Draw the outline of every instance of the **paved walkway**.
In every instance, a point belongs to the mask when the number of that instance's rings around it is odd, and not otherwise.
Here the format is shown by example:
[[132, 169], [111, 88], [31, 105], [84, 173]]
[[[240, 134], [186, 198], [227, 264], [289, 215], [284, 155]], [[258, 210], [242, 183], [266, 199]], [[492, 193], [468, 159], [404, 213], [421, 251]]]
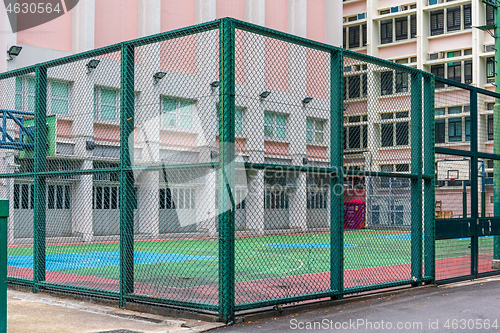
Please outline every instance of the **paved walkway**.
[[231, 326], [218, 329], [215, 333], [246, 332], [277, 332], [294, 331], [319, 332], [323, 331], [340, 332], [500, 332], [500, 277], [495, 277], [441, 286], [410, 290], [369, 299], [361, 299], [340, 305], [261, 320], [250, 320]]
[[59, 298], [54, 295], [42, 293], [34, 294], [28, 291], [8, 290], [8, 332], [17, 333], [25, 332], [32, 333], [75, 333], [79, 332], [86, 333], [94, 332], [135, 333], [183, 332], [190, 333], [206, 331], [224, 325], [220, 323], [172, 318], [132, 311], [65, 298]]

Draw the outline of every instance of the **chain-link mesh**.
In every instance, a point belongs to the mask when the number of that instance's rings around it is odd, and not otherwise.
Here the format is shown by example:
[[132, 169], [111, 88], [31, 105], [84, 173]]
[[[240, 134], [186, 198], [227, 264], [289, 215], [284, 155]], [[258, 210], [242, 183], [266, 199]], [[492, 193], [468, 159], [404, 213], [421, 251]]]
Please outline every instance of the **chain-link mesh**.
[[422, 154], [433, 149], [433, 133], [425, 129], [424, 115], [432, 118], [433, 78], [420, 71], [224, 18], [216, 22], [159, 35], [36, 66], [36, 72], [20, 72], [0, 80], [0, 108], [28, 112], [8, 121], [8, 132], [23, 150], [5, 150], [3, 175], [6, 197], [11, 198], [11, 216], [9, 220], [9, 277], [32, 279], [35, 287], [54, 287], [118, 297], [121, 302], [139, 300], [219, 311], [222, 319], [231, 319], [235, 311], [406, 284], [418, 284], [434, 280], [431, 266], [423, 268], [423, 253], [433, 259], [432, 215], [426, 207], [433, 202], [433, 176], [424, 175], [433, 163]]
[[435, 96], [435, 126], [436, 158], [435, 205], [437, 249], [436, 258], [436, 278], [440, 280], [468, 276], [477, 276], [500, 268], [495, 259], [500, 256], [499, 248], [494, 248], [498, 241], [499, 227], [495, 215], [495, 173], [494, 169], [495, 161], [498, 157], [494, 147], [495, 128], [494, 124], [495, 94], [481, 89], [476, 89], [439, 79], [439, 87], [443, 88]]

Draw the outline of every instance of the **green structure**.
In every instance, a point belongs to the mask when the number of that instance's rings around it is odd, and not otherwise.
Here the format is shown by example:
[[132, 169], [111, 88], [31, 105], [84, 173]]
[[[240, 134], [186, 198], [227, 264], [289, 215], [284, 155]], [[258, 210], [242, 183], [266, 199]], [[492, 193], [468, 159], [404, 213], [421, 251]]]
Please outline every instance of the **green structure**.
[[[8, 182], [8, 192], [13, 198], [9, 229], [8, 280], [32, 286], [33, 290], [48, 289], [116, 299], [123, 308], [130, 302], [143, 302], [215, 314], [228, 323], [241, 311], [329, 297], [337, 300], [345, 295], [405, 285], [415, 286], [435, 282], [434, 153], [434, 75], [417, 69], [227, 18], [146, 37], [0, 74], [0, 109], [12, 109], [15, 101], [26, 111], [23, 101], [34, 98], [34, 120], [23, 119], [28, 126], [34, 125], [34, 150], [6, 156], [9, 162], [0, 177]], [[351, 211], [343, 205], [349, 194], [343, 189], [347, 178], [362, 184], [366, 200], [376, 191], [378, 199]], [[354, 155], [344, 153], [345, 142], [362, 134], [363, 150]], [[56, 100], [69, 103], [67, 114], [55, 114], [50, 103]], [[52, 87], [54, 81], [67, 85], [71, 93], [55, 97]], [[14, 88], [35, 77], [35, 92]], [[344, 119], [362, 124], [344, 136]], [[400, 145], [385, 157], [382, 152], [389, 141]], [[352, 162], [367, 157], [362, 168], [352, 168]], [[347, 92], [359, 99], [351, 103], [341, 97]], [[395, 162], [396, 169], [383, 169], [387, 160]], [[455, 253], [445, 253], [445, 259], [457, 259]], [[397, 200], [398, 212], [387, 204]], [[364, 216], [355, 215], [366, 207]], [[15, 125], [9, 132], [16, 135]]]

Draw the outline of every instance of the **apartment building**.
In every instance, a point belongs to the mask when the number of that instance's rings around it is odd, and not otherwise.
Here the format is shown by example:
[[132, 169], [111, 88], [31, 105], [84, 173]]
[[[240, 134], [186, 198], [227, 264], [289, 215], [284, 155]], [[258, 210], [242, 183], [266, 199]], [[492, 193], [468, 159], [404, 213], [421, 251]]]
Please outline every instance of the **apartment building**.
[[[431, 0], [411, 1], [389, 0], [343, 0], [343, 48], [385, 59], [430, 72], [441, 77], [493, 91], [494, 71], [494, 41], [488, 32], [473, 28], [494, 23], [492, 8], [479, 0]], [[380, 156], [398, 148], [404, 149], [408, 147], [408, 127], [407, 110], [396, 110], [393, 115], [385, 113], [378, 106], [379, 101], [397, 97], [405, 98], [409, 91], [408, 75], [394, 71], [379, 73], [380, 86], [376, 99], [368, 97], [372, 92], [366, 92], [367, 73], [366, 68], [357, 68], [357, 72], [350, 65], [345, 68], [347, 90], [346, 105], [364, 102], [366, 107], [355, 109], [347, 116], [346, 131], [348, 141], [346, 152], [358, 153], [359, 160], [350, 162], [353, 168], [361, 168], [369, 161], [376, 163], [381, 171], [411, 169], [409, 159], [390, 162]], [[436, 83], [436, 111], [435, 132], [436, 146], [468, 150], [470, 138], [469, 98], [461, 90]], [[443, 211], [451, 212], [455, 218], [463, 215], [462, 205], [463, 181], [444, 180], [436, 182], [436, 200]], [[493, 99], [480, 95], [478, 103], [478, 116], [479, 150], [493, 153]], [[397, 224], [404, 220], [403, 204], [379, 203], [376, 198], [368, 196], [368, 218], [377, 222], [382, 211], [387, 212], [392, 224]], [[493, 162], [486, 159], [484, 180], [486, 187], [486, 213], [489, 217], [493, 212]], [[375, 139], [375, 151], [366, 146], [366, 137], [370, 131], [380, 131], [379, 137]], [[370, 122], [370, 110], [380, 109]], [[399, 192], [410, 184], [399, 184], [395, 185]], [[350, 146], [350, 134], [354, 129], [354, 146]], [[452, 156], [436, 156], [436, 160], [452, 159]], [[381, 184], [388, 189], [392, 184]], [[365, 184], [368, 193], [371, 184]], [[470, 215], [470, 201], [467, 210]]]
[[[190, 0], [186, 1], [156, 0], [81, 0], [72, 11], [43, 25], [22, 32], [0, 35], [0, 47], [22, 46], [22, 52], [12, 60], [0, 62], [0, 71], [7, 71], [127, 40], [201, 23], [228, 16], [334, 45], [341, 45], [341, 2], [325, 0]], [[136, 116], [135, 163], [142, 164], [164, 161], [171, 163], [201, 163], [214, 161], [217, 131], [216, 111], [218, 103], [216, 53], [218, 33], [210, 32], [193, 42], [185, 39], [137, 49], [135, 96]], [[259, 48], [260, 43], [246, 46], [242, 60], [247, 66], [237, 65], [237, 90], [248, 94], [236, 97], [236, 145], [243, 160], [260, 163], [303, 164], [304, 157], [317, 165], [328, 166], [329, 119], [326, 92], [315, 89], [316, 79], [325, 80], [327, 74], [307, 74], [287, 80], [286, 53], [281, 46]], [[93, 69], [86, 60], [48, 70], [47, 114], [56, 117], [57, 128], [55, 156], [49, 158], [48, 170], [58, 171], [117, 167], [119, 162], [119, 112], [120, 108], [119, 79], [119, 54], [109, 54], [98, 58], [99, 62]], [[328, 191], [319, 185], [329, 183], [320, 177], [302, 174], [278, 175], [272, 172], [258, 171], [237, 177], [236, 200], [236, 229], [242, 230], [252, 229], [262, 233], [269, 229], [297, 228], [302, 230], [328, 226]], [[135, 233], [151, 236], [182, 232], [203, 232], [213, 235], [217, 232], [214, 214], [216, 195], [216, 173], [198, 175], [186, 172], [155, 173], [138, 175], [136, 180]], [[78, 237], [88, 240], [119, 234], [119, 177], [116, 172], [92, 175], [50, 177], [47, 183], [47, 237]], [[34, 188], [32, 180], [16, 178], [3, 184], [2, 194], [11, 198], [12, 214], [9, 221], [9, 240], [30, 239], [32, 235]], [[29, 112], [34, 110], [34, 76], [28, 74], [1, 82], [5, 93], [0, 94], [1, 108]], [[32, 161], [16, 151], [2, 150], [4, 172], [32, 172]], [[308, 61], [319, 61], [301, 49], [295, 59], [304, 72]], [[10, 30], [3, 10], [0, 19], [4, 30]], [[299, 101], [309, 96], [314, 97], [309, 107]], [[280, 101], [299, 102], [300, 107], [287, 106]], [[11, 127], [11, 136], [20, 135]], [[154, 76], [161, 71], [165, 78]], [[265, 91], [270, 97], [261, 97]]]

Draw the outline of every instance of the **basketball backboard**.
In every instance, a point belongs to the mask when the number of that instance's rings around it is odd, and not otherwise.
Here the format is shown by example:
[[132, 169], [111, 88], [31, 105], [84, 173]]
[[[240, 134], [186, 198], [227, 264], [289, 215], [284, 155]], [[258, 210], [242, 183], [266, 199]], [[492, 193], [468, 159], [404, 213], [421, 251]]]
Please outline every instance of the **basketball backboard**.
[[447, 159], [445, 160], [437, 160], [437, 180], [440, 181], [450, 180], [461, 181], [466, 181], [470, 180], [470, 160], [466, 159], [454, 160]]

